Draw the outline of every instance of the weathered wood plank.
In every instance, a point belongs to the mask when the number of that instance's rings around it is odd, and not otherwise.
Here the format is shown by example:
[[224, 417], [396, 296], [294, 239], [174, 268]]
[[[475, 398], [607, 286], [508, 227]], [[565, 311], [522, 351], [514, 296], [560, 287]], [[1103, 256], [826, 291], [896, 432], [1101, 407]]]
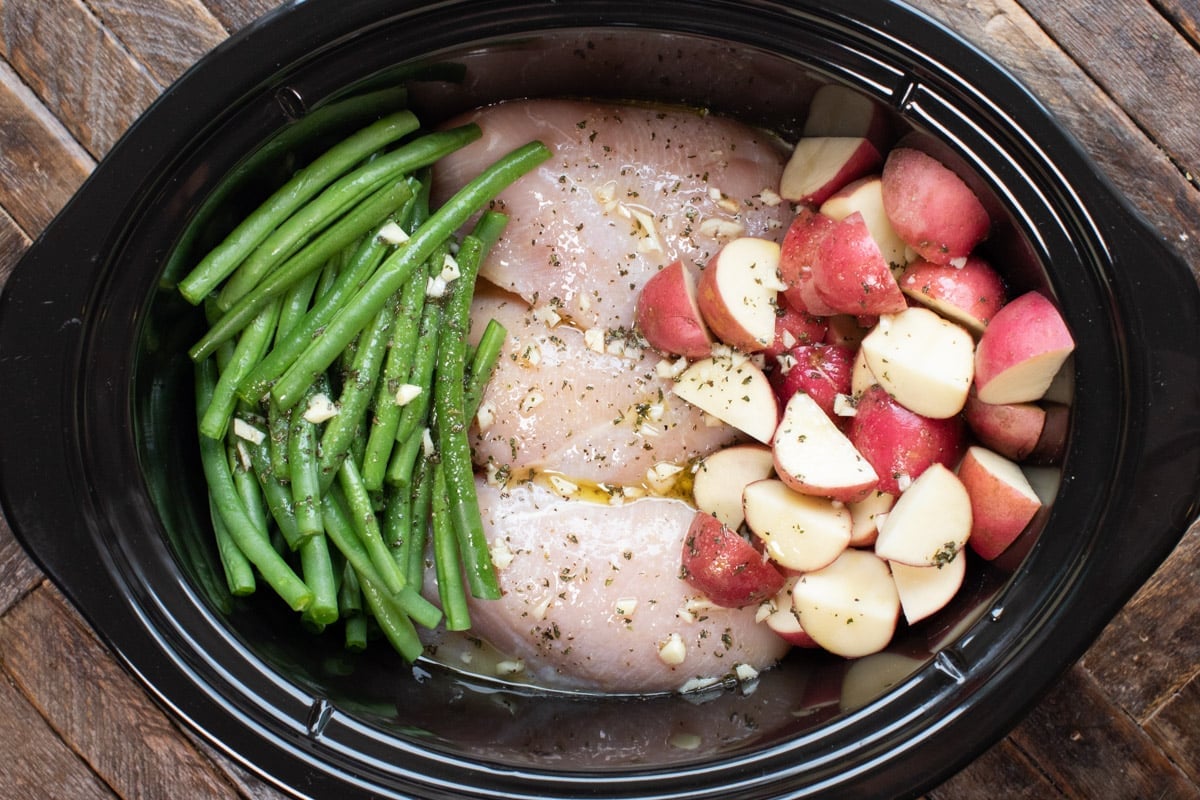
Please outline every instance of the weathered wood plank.
[[263, 15], [282, 4], [273, 0], [203, 0], [213, 14], [231, 33], [244, 27]]
[[1178, 602], [1179, 598], [1194, 597], [1197, 576], [1200, 572], [1200, 526], [1194, 526], [1169, 558], [1109, 625], [1081, 662], [1107, 689], [1109, 696], [1139, 722], [1143, 722], [1200, 668], [1200, 630], [1197, 625], [1194, 604]]
[[913, 0], [913, 4], [945, 23], [999, 61], [1032, 90], [1078, 138], [1104, 172], [1200, 275], [1200, 190], [1184, 181], [1178, 169], [1161, 149], [1147, 137], [1137, 124], [1072, 61], [1033, 19], [1014, 0]]
[[1058, 800], [1064, 796], [1024, 753], [1008, 739], [992, 748], [971, 763], [968, 767], [927, 795], [927, 800], [993, 800], [998, 797], [1007, 800]]
[[6, 0], [0, 7], [0, 52], [55, 115], [92, 156], [98, 159], [108, 152], [117, 139], [160, 92], [161, 88], [102, 25], [80, 0]]
[[142, 0], [90, 0], [89, 6], [102, 22], [146, 68], [157, 83], [163, 86], [170, 84], [203, 55], [226, 38], [227, 32], [217, 19], [197, 0], [158, 0], [154, 3], [147, 3]]
[[1200, 50], [1200, 0], [1158, 0], [1157, 4], [1167, 18]]
[[0, 59], [0, 204], [27, 236], [34, 237], [41, 232], [96, 165], [65, 129], [36, 98], [6, 62]]
[[1200, 664], [1196, 664], [1197, 674], [1174, 696], [1164, 705], [1144, 727], [1155, 741], [1166, 751], [1171, 753], [1176, 763], [1192, 781], [1200, 784]]
[[1189, 173], [1200, 176], [1200, 114], [1195, 113], [1200, 95], [1200, 62], [1192, 45], [1151, 4], [1112, 0], [1094, 3], [1087, 13], [1059, 0], [1019, 0], [1062, 49], [1075, 60]]
[[173, 797], [234, 798], [239, 795], [215, 769], [212, 763], [187, 742], [163, 711], [153, 704], [141, 686], [115, 661], [110, 652], [94, 638], [64, 598], [48, 584], [43, 584], [0, 618], [0, 649], [4, 665], [16, 685], [37, 709], [78, 752], [85, 762], [122, 797]]
[[25, 553], [14, 537], [5, 520], [0, 517], [0, 574], [3, 578], [0, 582], [0, 616], [23, 596], [32, 590], [42, 579], [42, 574]]
[[1200, 789], [1172, 763], [1137, 724], [1112, 704], [1099, 684], [1082, 667], [1076, 666], [1057, 685], [1010, 737], [1013, 742], [1032, 757], [1055, 785], [1062, 787], [1067, 797], [1089, 800], [1097, 798], [1200, 798]]
[[75, 800], [113, 800], [116, 796], [76, 755], [55, 733], [4, 674], [0, 671], [0, 707], [5, 710], [0, 716], [0, 740], [3, 744], [3, 756], [0, 760], [0, 785], [6, 798], [71, 798]]
[[30, 244], [30, 240], [3, 207], [0, 207], [0, 287], [3, 285], [11, 271]]

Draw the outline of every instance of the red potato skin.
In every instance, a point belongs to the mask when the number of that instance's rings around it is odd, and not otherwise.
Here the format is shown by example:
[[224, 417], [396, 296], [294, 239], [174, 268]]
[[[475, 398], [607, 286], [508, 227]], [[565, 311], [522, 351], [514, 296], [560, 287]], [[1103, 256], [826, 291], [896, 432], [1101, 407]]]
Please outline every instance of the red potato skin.
[[781, 407], [785, 406], [793, 394], [801, 390], [812, 397], [831, 419], [841, 426], [843, 419], [835, 414], [834, 405], [837, 394], [849, 395], [851, 391], [851, 381], [855, 351], [851, 347], [818, 343], [797, 345], [789, 350], [787, 354], [796, 363], [785, 373], [779, 370], [772, 373], [772, 381]]
[[788, 288], [783, 293], [786, 301], [791, 307], [820, 317], [829, 316], [836, 312], [822, 301], [813, 286], [812, 271], [822, 241], [830, 234], [837, 224], [832, 218], [806, 206], [801, 206], [781, 241], [780, 266], [780, 276]]
[[762, 351], [768, 358], [775, 358], [796, 345], [820, 342], [825, 338], [828, 330], [828, 319], [815, 316], [802, 309], [796, 309], [781, 295], [777, 315], [775, 340], [769, 347]]
[[1023, 462], [1036, 448], [1044, 430], [1046, 421], [1046, 410], [1036, 403], [1000, 404], [986, 404], [979, 399], [973, 390], [968, 396], [963, 413], [968, 426], [981, 444], [1014, 461]]
[[989, 234], [991, 223], [987, 211], [972, 190], [955, 173], [928, 154], [911, 147], [899, 147], [892, 150], [885, 161], [881, 177], [884, 209], [897, 234], [922, 257], [935, 264], [949, 264], [952, 260], [964, 258]]
[[1014, 365], [1048, 352], [1074, 349], [1074, 341], [1059, 311], [1049, 299], [1037, 292], [1030, 291], [1012, 300], [995, 315], [979, 341], [975, 357], [975, 384], [982, 396], [988, 383]]
[[967, 543], [975, 553], [985, 560], [995, 560], [1020, 536], [1041, 506], [1040, 502], [1027, 497], [993, 475], [968, 451], [958, 466], [958, 475], [967, 491], [972, 506], [972, 531]]
[[658, 272], [647, 281], [638, 298], [635, 318], [639, 330], [653, 348], [663, 354], [680, 355], [695, 359], [707, 357], [712, 353], [713, 339], [695, 301], [695, 280], [681, 261], [675, 261]]
[[878, 490], [900, 495], [899, 475], [906, 475], [914, 480], [933, 464], [939, 463], [953, 470], [966, 449], [966, 428], [961, 415], [943, 419], [934, 419], [913, 413], [898, 403], [878, 384], [866, 390], [858, 400], [855, 416], [851, 418], [847, 434], [851, 441], [879, 476]]
[[[865, 137], [831, 137], [838, 139], [852, 139], [859, 140], [852, 153], [838, 166], [838, 170], [819, 185], [808, 185], [805, 191], [800, 191], [792, 174], [793, 166], [799, 166], [801, 175], [807, 173], [806, 167], [813, 164], [812, 159], [819, 155], [808, 152], [809, 158], [799, 157], [799, 146], [804, 144], [803, 137], [796, 152], [785, 167], [780, 184], [780, 193], [789, 201], [804, 205], [818, 206], [846, 185], [861, 177], [878, 171], [883, 161], [883, 156], [870, 140]], [[802, 180], [801, 185], [808, 184], [809, 180]], [[829, 156], [828, 152], [820, 155]]]
[[817, 294], [827, 307], [834, 309], [838, 313], [874, 316], [902, 311], [907, 307], [907, 302], [888, 265], [870, 232], [861, 213], [854, 212], [839, 222], [821, 241], [812, 267], [813, 283]]
[[690, 585], [702, 592], [716, 605], [729, 608], [738, 608], [759, 603], [775, 595], [785, 583], [784, 575], [760, 553], [752, 544], [709, 514], [697, 512], [684, 539], [681, 562], [682, 576]]
[[922, 258], [908, 265], [899, 281], [900, 289], [907, 295], [923, 305], [939, 303], [957, 310], [962, 317], [951, 321], [965, 322], [978, 331], [985, 327], [1006, 301], [1006, 289], [998, 272], [985, 259], [971, 255], [961, 267], [935, 264]]

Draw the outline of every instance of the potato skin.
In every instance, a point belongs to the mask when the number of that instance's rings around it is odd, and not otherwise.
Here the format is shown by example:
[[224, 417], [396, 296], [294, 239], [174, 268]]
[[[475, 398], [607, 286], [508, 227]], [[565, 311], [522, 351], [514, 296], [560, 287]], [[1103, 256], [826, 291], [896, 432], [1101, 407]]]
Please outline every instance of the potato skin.
[[729, 608], [738, 608], [759, 603], [775, 595], [783, 586], [785, 578], [752, 544], [711, 515], [701, 512], [697, 512], [684, 539], [682, 551], [682, 577], [692, 586], [702, 592], [716, 605]]
[[913, 481], [932, 464], [939, 463], [951, 469], [956, 466], [966, 447], [965, 425], [961, 416], [939, 419], [927, 418], [908, 410], [898, 403], [878, 384], [865, 391], [858, 401], [855, 416], [851, 418], [848, 434], [851, 441], [879, 475], [878, 490], [900, 495], [899, 479], [903, 474]]
[[976, 195], [959, 176], [928, 154], [910, 147], [897, 147], [889, 153], [881, 174], [884, 209], [896, 233], [923, 258], [935, 264], [949, 264], [957, 259], [966, 258], [976, 246], [987, 237], [991, 226], [989, 215]]
[[660, 353], [691, 358], [702, 358], [711, 354], [713, 343], [712, 335], [703, 319], [696, 301], [696, 279], [679, 260], [668, 265], [649, 279], [639, 295], [635, 315], [637, 327], [650, 345]]

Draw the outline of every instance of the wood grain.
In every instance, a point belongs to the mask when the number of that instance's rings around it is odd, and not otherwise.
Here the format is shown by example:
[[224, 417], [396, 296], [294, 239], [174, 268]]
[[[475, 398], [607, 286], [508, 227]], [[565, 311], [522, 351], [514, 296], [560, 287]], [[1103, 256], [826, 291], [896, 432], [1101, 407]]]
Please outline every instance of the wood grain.
[[54, 727], [63, 739], [72, 743], [82, 759], [122, 797], [173, 798], [236, 798], [238, 792], [216, 772], [211, 762], [185, 740], [176, 727], [87, 629], [62, 596], [47, 584], [43, 584], [0, 618], [0, 660], [18, 688]]
[[1200, 49], [1200, 0], [1159, 0], [1158, 4], [1167, 18], [1195, 45]]
[[17, 542], [4, 520], [0, 517], [0, 574], [5, 578], [0, 584], [0, 618], [8, 611], [19, 599], [32, 590], [42, 579], [42, 575]]
[[0, 208], [0, 286], [2, 286], [11, 270], [30, 244], [30, 240], [7, 212]]
[[1198, 674], [1168, 700], [1145, 726], [1150, 735], [1164, 751], [1173, 754], [1176, 764], [1194, 782], [1200, 785], [1200, 674]]
[[205, 4], [216, 18], [231, 32], [241, 29], [281, 4], [270, 0], [205, 0]]
[[14, 798], [69, 798], [73, 800], [112, 800], [117, 797], [77, 756], [47, 724], [45, 720], [20, 693], [4, 673], [0, 670], [0, 707], [5, 711], [0, 716], [0, 741], [6, 742], [5, 757], [0, 760], [0, 786], [4, 786], [4, 796]]
[[[1080, 13], [1076, 6], [1056, 0], [1021, 0], [1022, 5], [1037, 17], [1042, 27], [1126, 112], [1130, 114], [1185, 172], [1200, 176], [1200, 115], [1194, 112], [1200, 109], [1200, 62], [1193, 47], [1169, 22], [1149, 5], [1115, 0], [1097, 4], [1087, 13]], [[1179, 113], [1190, 108], [1194, 113]]]
[[1009, 800], [1057, 800], [1065, 796], [1041, 771], [1033, 760], [1008, 738], [993, 747], [963, 770], [927, 795], [927, 800], [995, 800], [1000, 797]]
[[42, 101], [94, 158], [101, 158], [162, 89], [80, 0], [5, 0], [0, 18], [4, 55]]
[[148, 71], [160, 87], [170, 84], [207, 52], [226, 38], [228, 32], [206, 8], [191, 0], [157, 0], [153, 4], [141, 0], [89, 0], [89, 6], [101, 21]]
[[0, 140], [5, 144], [0, 149], [0, 207], [28, 236], [33, 237], [44, 228], [95, 166], [94, 160], [85, 153], [62, 126], [33, 95], [7, 63], [0, 59]]

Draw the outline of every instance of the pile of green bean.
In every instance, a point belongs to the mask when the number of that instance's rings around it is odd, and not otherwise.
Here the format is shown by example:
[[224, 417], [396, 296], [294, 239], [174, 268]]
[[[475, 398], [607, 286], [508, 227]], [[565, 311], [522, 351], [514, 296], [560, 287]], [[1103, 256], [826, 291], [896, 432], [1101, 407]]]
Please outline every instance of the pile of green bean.
[[[203, 304], [210, 327], [189, 352], [195, 366], [198, 431], [216, 544], [231, 594], [247, 596], [262, 580], [318, 632], [341, 621], [347, 648], [361, 649], [378, 630], [405, 659], [414, 660], [422, 650], [415, 626], [469, 629], [467, 597], [497, 598], [499, 589], [478, 509], [467, 430], [507, 332], [492, 320], [473, 349], [467, 342], [470, 306], [480, 262], [504, 229], [505, 216], [485, 208], [500, 191], [550, 156], [544, 145], [534, 141], [497, 160], [437, 209], [429, 208], [429, 174], [438, 160], [481, 136], [475, 125], [423, 134], [415, 115], [405, 110], [387, 116], [346, 138], [309, 163], [248, 216], [179, 283], [179, 290], [192, 304]], [[441, 608], [421, 595], [429, 545], [433, 553]], [[478, 214], [470, 234], [457, 233]]]

